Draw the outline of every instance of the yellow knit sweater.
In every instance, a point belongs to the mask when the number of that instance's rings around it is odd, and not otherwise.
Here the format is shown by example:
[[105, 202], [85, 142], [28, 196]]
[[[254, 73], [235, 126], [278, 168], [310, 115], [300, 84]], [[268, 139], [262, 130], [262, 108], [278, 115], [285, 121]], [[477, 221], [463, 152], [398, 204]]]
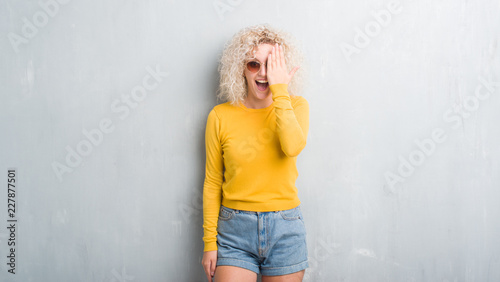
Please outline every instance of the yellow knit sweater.
[[270, 211], [290, 209], [300, 204], [295, 183], [298, 176], [296, 165], [296, 158], [305, 146], [309, 127], [309, 105], [306, 99], [300, 96], [290, 97], [287, 90], [287, 84], [274, 84], [269, 86], [272, 93], [273, 102], [268, 108], [256, 109], [247, 108], [242, 104], [234, 107], [228, 102], [215, 106], [210, 112], [207, 119], [205, 138], [206, 146], [206, 172], [203, 193], [203, 207], [204, 251], [212, 251], [218, 249], [216, 241], [218, 217], [221, 204], [234, 209], [254, 211]]

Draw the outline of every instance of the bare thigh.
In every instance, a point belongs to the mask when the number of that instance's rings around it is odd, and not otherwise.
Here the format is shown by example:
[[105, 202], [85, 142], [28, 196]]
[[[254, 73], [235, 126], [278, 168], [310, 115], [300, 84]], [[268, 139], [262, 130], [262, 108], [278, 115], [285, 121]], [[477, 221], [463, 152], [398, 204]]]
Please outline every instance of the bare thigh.
[[257, 282], [257, 273], [250, 270], [234, 266], [221, 265], [216, 267], [214, 278], [214, 282], [231, 282], [235, 281], [248, 282]]
[[262, 276], [262, 282], [301, 282], [303, 278], [305, 271], [305, 269], [297, 272], [284, 275], [274, 276]]

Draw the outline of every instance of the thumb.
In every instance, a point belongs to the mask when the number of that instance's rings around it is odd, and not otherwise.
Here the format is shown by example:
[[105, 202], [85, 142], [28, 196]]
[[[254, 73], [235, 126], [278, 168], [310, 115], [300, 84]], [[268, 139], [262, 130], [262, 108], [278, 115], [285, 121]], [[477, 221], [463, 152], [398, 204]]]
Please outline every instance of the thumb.
[[294, 67], [290, 72], [289, 74], [290, 76], [290, 80], [292, 78], [295, 73], [300, 67], [301, 66], [296, 66], [298, 67]]
[[212, 261], [210, 268], [210, 272], [211, 276], [214, 276], [216, 267], [216, 264]]

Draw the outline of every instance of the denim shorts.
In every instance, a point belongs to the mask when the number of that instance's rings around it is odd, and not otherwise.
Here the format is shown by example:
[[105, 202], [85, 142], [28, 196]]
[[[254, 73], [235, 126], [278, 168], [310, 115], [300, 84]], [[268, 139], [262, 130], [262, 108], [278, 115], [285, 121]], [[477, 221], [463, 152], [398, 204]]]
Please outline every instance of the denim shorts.
[[262, 275], [270, 276], [283, 275], [300, 271], [309, 267], [306, 239], [306, 230], [300, 205], [292, 209], [266, 212], [258, 212], [232, 209], [221, 205], [218, 220], [217, 233], [217, 243], [218, 249], [216, 266], [227, 265], [241, 267]]

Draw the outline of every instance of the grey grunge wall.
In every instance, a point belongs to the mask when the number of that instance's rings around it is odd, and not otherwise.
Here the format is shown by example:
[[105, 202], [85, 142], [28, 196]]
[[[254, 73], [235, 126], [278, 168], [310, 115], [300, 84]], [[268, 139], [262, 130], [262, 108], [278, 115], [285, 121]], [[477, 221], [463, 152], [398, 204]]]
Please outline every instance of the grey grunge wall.
[[217, 65], [224, 45], [240, 28], [265, 22], [289, 32], [300, 42], [307, 59], [308, 83], [303, 95], [310, 103], [310, 128], [307, 145], [297, 159], [299, 175], [297, 184], [306, 226], [310, 267], [306, 271], [304, 281], [482, 281], [500, 281], [500, 106], [500, 0], [469, 1], [457, 0], [255, 1], [229, 0], [201, 1], [102, 1], [52, 0], [24, 1], [0, 0], [0, 175], [0, 281], [206, 281], [201, 262], [203, 253], [202, 196], [205, 167], [204, 133], [208, 112], [216, 105]]

